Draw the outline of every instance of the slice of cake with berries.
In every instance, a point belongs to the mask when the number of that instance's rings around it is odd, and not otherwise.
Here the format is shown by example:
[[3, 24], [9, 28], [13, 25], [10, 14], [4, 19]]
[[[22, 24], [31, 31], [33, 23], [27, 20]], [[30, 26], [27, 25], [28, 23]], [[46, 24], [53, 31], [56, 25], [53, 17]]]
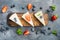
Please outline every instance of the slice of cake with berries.
[[23, 14], [22, 18], [32, 26], [34, 26], [33, 23], [31, 16], [29, 13], [30, 12], [25, 12], [27, 13]]
[[21, 26], [23, 26], [21, 22], [16, 13], [15, 13], [11, 15], [9, 19], [17, 24]]
[[35, 13], [35, 17], [45, 26], [46, 25], [44, 19], [42, 11], [37, 11], [39, 12]]

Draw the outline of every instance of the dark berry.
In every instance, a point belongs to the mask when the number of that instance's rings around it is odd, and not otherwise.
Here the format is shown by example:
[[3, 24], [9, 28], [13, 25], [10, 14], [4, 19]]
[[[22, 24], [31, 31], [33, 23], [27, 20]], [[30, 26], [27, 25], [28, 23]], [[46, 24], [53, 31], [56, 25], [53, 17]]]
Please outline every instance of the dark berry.
[[42, 30], [39, 32], [45, 35], [45, 32]]
[[42, 16], [39, 17], [42, 18]]
[[21, 8], [24, 9], [24, 7]]
[[7, 28], [6, 26], [6, 30], [9, 30], [8, 26]]
[[17, 22], [16, 18], [14, 18], [15, 22]]
[[49, 30], [52, 28], [48, 27], [48, 31]]
[[34, 28], [31, 28], [31, 31], [34, 32], [35, 31]]
[[0, 30], [1, 32], [5, 31], [2, 27]]
[[34, 4], [33, 7], [34, 8], [35, 8]]
[[15, 6], [16, 5], [11, 5], [11, 8], [14, 8]]
[[50, 10], [47, 10], [47, 12], [50, 12]]
[[35, 11], [33, 8], [32, 11]]
[[42, 7], [39, 8], [42, 10]]
[[36, 33], [37, 34], [39, 34], [38, 30]]

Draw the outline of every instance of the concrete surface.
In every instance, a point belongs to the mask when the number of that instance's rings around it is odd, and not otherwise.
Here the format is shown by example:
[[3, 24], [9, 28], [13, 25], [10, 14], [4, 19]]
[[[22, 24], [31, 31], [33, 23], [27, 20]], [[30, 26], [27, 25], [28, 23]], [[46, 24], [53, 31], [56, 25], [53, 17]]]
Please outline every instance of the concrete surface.
[[[1, 32], [0, 33], [0, 40], [60, 40], [60, 0], [53, 0], [53, 3], [51, 2], [52, 0], [0, 0], [0, 27], [3, 27], [5, 31]], [[31, 32], [31, 27], [23, 27], [22, 30], [23, 31], [26, 29], [30, 30], [30, 35], [26, 36], [21, 35], [17, 35], [15, 32], [17, 28], [18, 27], [13, 28], [7, 25], [6, 20], [8, 19], [6, 19], [8, 14], [11, 12], [27, 12], [28, 10], [27, 11], [26, 6], [28, 3], [31, 3], [36, 6], [35, 11], [36, 13], [39, 9], [39, 7], [43, 7], [43, 12], [45, 12], [45, 10], [49, 8], [50, 5], [54, 4], [55, 6], [56, 4], [56, 11], [53, 12], [53, 14], [58, 14], [59, 18], [55, 21], [53, 22], [49, 21], [48, 25], [44, 27], [42, 27], [42, 29], [43, 31], [45, 28], [46, 32], [45, 30], [45, 35], [40, 33], [39, 32], [36, 36], [35, 32]], [[4, 5], [8, 5], [8, 11], [5, 13], [1, 13], [1, 9], [3, 5], [4, 7]], [[49, 32], [53, 30], [57, 30], [57, 36], [56, 36], [52, 34], [48, 35]], [[14, 8], [10, 8], [11, 4], [12, 6], [14, 3], [15, 7]], [[36, 30], [40, 31], [40, 27], [37, 27]], [[10, 30], [5, 30], [5, 27], [8, 27], [9, 29]], [[26, 9], [23, 10], [22, 11], [21, 7], [24, 7]], [[52, 30], [47, 30], [48, 27], [52, 28], [50, 29]]]

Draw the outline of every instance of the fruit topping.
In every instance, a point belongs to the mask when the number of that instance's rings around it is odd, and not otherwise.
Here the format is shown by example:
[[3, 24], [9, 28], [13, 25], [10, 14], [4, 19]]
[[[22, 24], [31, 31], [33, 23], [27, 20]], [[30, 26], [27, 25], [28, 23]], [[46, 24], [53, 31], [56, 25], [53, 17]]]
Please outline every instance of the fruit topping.
[[28, 13], [25, 17], [27, 21], [30, 21], [31, 19], [30, 13], [29, 15]]
[[42, 18], [42, 16], [39, 17]]

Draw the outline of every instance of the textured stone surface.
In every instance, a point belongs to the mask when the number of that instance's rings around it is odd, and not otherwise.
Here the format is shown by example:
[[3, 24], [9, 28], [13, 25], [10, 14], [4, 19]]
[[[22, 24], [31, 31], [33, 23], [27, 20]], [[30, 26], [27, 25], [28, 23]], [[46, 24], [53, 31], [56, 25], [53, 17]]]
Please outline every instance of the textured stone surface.
[[[36, 13], [38, 11], [40, 7], [43, 7], [43, 11], [44, 13], [47, 8], [48, 10], [48, 8], [51, 4], [51, 0], [0, 0], [0, 27], [9, 27], [9, 30], [6, 30], [2, 32], [0, 32], [0, 40], [60, 40], [60, 17], [55, 21], [53, 22], [49, 21], [49, 24], [46, 26], [42, 28], [42, 30], [45, 29], [46, 30], [45, 33], [47, 35], [44, 35], [40, 33], [36, 35], [33, 31], [32, 33], [30, 29], [32, 28], [30, 27], [26, 27], [22, 28], [24, 32], [25, 28], [26, 29], [30, 30], [30, 35], [26, 36], [21, 35], [17, 35], [15, 32], [17, 28], [13, 28], [8, 26], [6, 23], [7, 18], [6, 20], [8, 14], [10, 13], [8, 12], [27, 12], [26, 5], [29, 3], [31, 3], [36, 6], [35, 11]], [[53, 14], [58, 14], [59, 17], [60, 15], [60, 0], [54, 0], [52, 4], [55, 4], [56, 6], [56, 12], [55, 10]], [[5, 13], [1, 13], [1, 9], [3, 5], [4, 7], [4, 5], [8, 5], [8, 11]], [[57, 30], [58, 34], [57, 32], [57, 36], [52, 35], [54, 34], [48, 35], [47, 34], [52, 30]], [[14, 8], [10, 8], [11, 4], [12, 6], [14, 3], [15, 7]], [[51, 27], [51, 30], [50, 31], [46, 29], [49, 27]], [[21, 9], [22, 5], [25, 9], [23, 10]], [[36, 29], [37, 29], [39, 33], [40, 29], [39, 28], [39, 31], [37, 27]], [[1, 24], [2, 22], [2, 26]]]

